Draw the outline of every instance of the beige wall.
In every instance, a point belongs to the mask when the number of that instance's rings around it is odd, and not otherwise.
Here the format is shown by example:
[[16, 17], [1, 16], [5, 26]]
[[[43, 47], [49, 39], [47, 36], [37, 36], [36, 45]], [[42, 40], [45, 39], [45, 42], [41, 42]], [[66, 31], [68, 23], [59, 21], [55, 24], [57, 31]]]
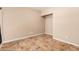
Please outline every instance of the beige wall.
[[53, 21], [53, 32], [54, 38], [56, 38], [69, 42], [74, 43], [79, 45], [79, 8], [55, 8], [54, 12]]
[[18, 38], [27, 36], [32, 35], [43, 33], [44, 33], [44, 20], [39, 16], [41, 16], [41, 12], [28, 8], [13, 8], [9, 7], [11, 8], [3, 8], [3, 14], [4, 12], [3, 19], [3, 29], [4, 33], [2, 34], [4, 34], [4, 38], [3, 42], [11, 40]]

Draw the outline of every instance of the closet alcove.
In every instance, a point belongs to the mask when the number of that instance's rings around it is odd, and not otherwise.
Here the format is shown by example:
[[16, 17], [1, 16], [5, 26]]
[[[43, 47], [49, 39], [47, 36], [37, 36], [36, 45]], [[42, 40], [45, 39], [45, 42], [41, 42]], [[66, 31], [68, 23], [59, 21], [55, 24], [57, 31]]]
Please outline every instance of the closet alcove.
[[52, 35], [53, 31], [53, 27], [52, 29], [53, 25], [52, 27], [53, 23], [53, 14], [51, 13], [43, 15], [42, 16], [45, 21], [45, 34]]

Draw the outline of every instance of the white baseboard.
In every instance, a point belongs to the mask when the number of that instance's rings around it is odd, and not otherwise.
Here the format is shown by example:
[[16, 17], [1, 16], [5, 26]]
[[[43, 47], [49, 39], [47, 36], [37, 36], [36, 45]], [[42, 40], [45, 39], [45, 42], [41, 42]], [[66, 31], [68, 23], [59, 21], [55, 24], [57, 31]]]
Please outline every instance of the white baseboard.
[[28, 35], [30, 36], [21, 37], [9, 40], [10, 41], [6, 41], [2, 42], [2, 44], [14, 41], [21, 40], [22, 39], [31, 37], [36, 36], [43, 34], [45, 33], [38, 33], [40, 34]]
[[53, 39], [57, 40], [61, 42], [62, 42], [73, 45], [74, 46], [79, 47], [79, 45], [74, 43], [63, 40], [59, 39], [60, 38], [53, 37]]
[[[39, 33], [41, 34], [36, 34], [28, 36], [17, 38], [7, 41], [2, 42], [2, 43], [0, 46], [2, 46], [2, 44], [10, 42], [20, 40], [22, 39], [31, 37], [36, 36], [43, 34], [45, 33]], [[53, 37], [54, 39], [65, 43], [71, 44], [75, 46], [79, 47], [79, 45], [74, 43], [69, 42], [64, 40], [58, 39], [60, 38]], [[48, 35], [50, 35], [49, 33]], [[51, 35], [53, 35], [52, 33]], [[46, 34], [47, 34], [47, 33], [46, 32]]]

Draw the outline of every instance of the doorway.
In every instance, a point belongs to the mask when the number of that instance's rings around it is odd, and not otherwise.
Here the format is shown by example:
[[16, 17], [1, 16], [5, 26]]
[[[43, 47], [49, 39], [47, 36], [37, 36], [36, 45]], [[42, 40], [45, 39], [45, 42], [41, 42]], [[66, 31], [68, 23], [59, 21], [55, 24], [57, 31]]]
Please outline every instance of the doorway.
[[53, 14], [51, 14], [43, 16], [43, 18], [45, 21], [45, 34], [52, 35], [53, 33]]

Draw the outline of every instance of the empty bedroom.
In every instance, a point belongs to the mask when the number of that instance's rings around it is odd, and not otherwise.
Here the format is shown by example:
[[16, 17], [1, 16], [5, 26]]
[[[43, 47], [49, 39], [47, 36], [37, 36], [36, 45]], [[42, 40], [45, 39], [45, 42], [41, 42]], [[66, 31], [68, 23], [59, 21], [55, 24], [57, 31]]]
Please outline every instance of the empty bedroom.
[[71, 7], [67, 8], [69, 7], [55, 7], [57, 8], [53, 7], [0, 7], [0, 51], [78, 51], [79, 49], [79, 35], [78, 37], [79, 33], [79, 8]]
[[0, 7], [0, 12], [1, 28], [1, 36], [2, 40], [1, 38], [0, 50], [5, 51], [5, 50], [12, 51], [23, 51], [38, 50], [52, 50], [52, 42], [51, 42], [53, 38], [52, 35], [52, 24], [53, 26], [52, 15], [53, 15], [52, 12], [52, 8], [44, 7], [45, 8], [41, 7], [40, 8], [38, 7], [2, 7], [1, 9]]

